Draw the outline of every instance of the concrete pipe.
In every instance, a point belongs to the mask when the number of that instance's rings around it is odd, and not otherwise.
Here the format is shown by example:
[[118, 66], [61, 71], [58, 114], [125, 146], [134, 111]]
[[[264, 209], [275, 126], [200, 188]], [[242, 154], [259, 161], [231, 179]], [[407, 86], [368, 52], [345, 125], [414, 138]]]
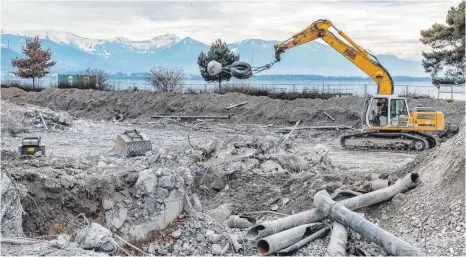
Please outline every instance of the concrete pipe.
[[370, 183], [371, 191], [374, 191], [385, 188], [389, 186], [389, 181], [387, 180], [383, 180], [377, 179], [379, 180], [375, 180]]
[[294, 244], [286, 248], [279, 250], [278, 253], [286, 253], [295, 251], [312, 241], [326, 234], [330, 229], [329, 227], [324, 227], [318, 231]]
[[231, 228], [248, 228], [254, 226], [256, 223], [256, 219], [252, 217], [243, 216], [239, 215], [233, 215], [229, 217], [228, 222], [228, 226]]
[[[325, 218], [325, 215], [314, 209], [313, 209], [302, 212], [275, 220], [265, 222], [249, 229], [246, 234], [246, 239], [252, 241], [257, 240], [294, 227], [310, 223], [317, 222]], [[365, 207], [389, 200], [397, 194], [405, 192], [418, 185], [420, 181], [418, 173], [409, 173], [404, 178], [400, 179], [394, 184], [386, 188], [364, 194], [347, 199], [339, 202], [349, 209], [353, 210]]]
[[300, 241], [306, 237], [312, 235], [316, 229], [320, 229], [325, 225], [321, 223], [312, 223], [310, 224], [298, 226], [264, 238], [258, 241], [256, 249], [259, 255], [268, 255], [276, 252], [282, 249], [290, 246]]
[[327, 252], [326, 256], [347, 256], [346, 251], [348, 236], [348, 232], [347, 228], [343, 225], [335, 221], [334, 221], [331, 235], [328, 247], [327, 248]]
[[228, 237], [231, 244], [235, 252], [240, 254], [242, 255], [244, 251], [243, 250], [242, 246], [238, 241], [238, 237], [234, 234], [227, 234], [227, 238]]
[[320, 212], [324, 213], [324, 215], [329, 217], [360, 234], [360, 235], [384, 248], [389, 254], [399, 256], [425, 256], [425, 254], [419, 249], [413, 246], [365, 219], [360, 215], [350, 210], [341, 203], [333, 201], [325, 190], [318, 192], [314, 197], [314, 204]]

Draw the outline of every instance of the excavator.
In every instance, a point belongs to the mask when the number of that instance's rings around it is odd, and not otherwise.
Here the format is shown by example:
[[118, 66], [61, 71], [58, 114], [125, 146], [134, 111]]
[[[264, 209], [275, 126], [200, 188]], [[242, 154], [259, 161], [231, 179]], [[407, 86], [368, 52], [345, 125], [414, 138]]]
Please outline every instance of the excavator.
[[[287, 50], [320, 38], [373, 79], [377, 87], [377, 94], [372, 96], [368, 102], [366, 99], [364, 122], [367, 128], [358, 133], [343, 136], [340, 141], [342, 147], [348, 149], [381, 149], [421, 151], [435, 147], [437, 143], [435, 138], [425, 132], [436, 132], [441, 131], [445, 134], [456, 128], [445, 128], [444, 114], [429, 108], [416, 108], [410, 112], [405, 98], [394, 95], [394, 83], [389, 73], [374, 56], [358, 45], [339, 29], [329, 20], [321, 19], [314, 22], [303, 30], [295, 34], [289, 39], [275, 46], [275, 62], [280, 62], [282, 53]], [[336, 30], [340, 36], [346, 40], [348, 44], [331, 32], [330, 28]]]

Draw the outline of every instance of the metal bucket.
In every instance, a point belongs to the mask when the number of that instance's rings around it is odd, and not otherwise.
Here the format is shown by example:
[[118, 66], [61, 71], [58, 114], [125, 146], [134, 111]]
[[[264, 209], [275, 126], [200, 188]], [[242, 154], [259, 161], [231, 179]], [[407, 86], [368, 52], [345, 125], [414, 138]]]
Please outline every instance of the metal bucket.
[[140, 132], [136, 130], [128, 130], [123, 133], [118, 135], [116, 141], [114, 151], [119, 155], [129, 157], [143, 155], [147, 152], [152, 150], [152, 145], [150, 140], [145, 134]]

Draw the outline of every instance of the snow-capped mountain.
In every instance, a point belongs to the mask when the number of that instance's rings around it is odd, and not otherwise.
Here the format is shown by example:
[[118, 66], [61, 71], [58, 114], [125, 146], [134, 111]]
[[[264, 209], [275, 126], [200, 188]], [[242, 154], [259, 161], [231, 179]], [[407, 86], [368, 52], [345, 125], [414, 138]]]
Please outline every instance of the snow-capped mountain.
[[103, 44], [104, 44], [105, 40], [97, 40], [85, 38], [76, 35], [72, 33], [65, 32], [51, 31], [47, 31], [45, 35], [46, 36], [41, 39], [47, 39], [56, 43], [60, 44], [64, 44], [72, 46], [76, 48], [84, 51], [90, 53], [95, 51], [97, 46]]
[[[69, 32], [47, 31], [43, 33], [30, 34], [26, 36], [40, 35], [43, 47], [53, 49], [53, 58], [57, 63], [54, 68], [57, 71], [76, 71], [88, 68], [95, 68], [104, 69], [110, 72], [146, 72], [155, 66], [175, 66], [183, 68], [186, 73], [198, 74], [197, 58], [201, 51], [207, 52], [211, 46], [188, 37], [182, 39], [172, 34], [157, 36], [145, 41], [132, 41], [124, 37], [119, 37], [108, 40], [84, 38]], [[308, 74], [330, 76], [367, 76], [364, 73], [329, 46], [318, 41], [314, 41], [289, 50], [282, 54], [282, 60], [274, 65], [272, 69], [265, 71], [260, 74]], [[255, 67], [267, 64], [274, 60], [274, 45], [281, 41], [254, 39], [249, 39], [228, 45], [231, 50], [240, 55], [241, 60], [248, 62]], [[426, 76], [420, 62], [400, 59], [393, 55], [377, 55], [379, 60], [393, 76]], [[21, 53], [21, 47], [25, 42], [26, 35], [10, 34], [1, 34], [2, 52], [2, 71], [8, 62], [3, 50], [9, 40], [10, 44], [10, 50], [18, 54]]]
[[181, 40], [178, 36], [171, 34], [167, 34], [155, 37], [149, 40], [143, 41], [132, 41], [124, 37], [118, 37], [108, 40], [84, 38], [69, 32], [65, 32], [49, 30], [43, 33], [37, 32], [31, 32], [23, 34], [16, 34], [20, 36], [33, 36], [38, 35], [40, 39], [50, 40], [51, 41], [60, 44], [65, 44], [88, 53], [92, 53], [107, 57], [109, 54], [108, 49], [114, 44], [118, 44], [139, 53], [154, 53], [158, 49], [168, 47]]

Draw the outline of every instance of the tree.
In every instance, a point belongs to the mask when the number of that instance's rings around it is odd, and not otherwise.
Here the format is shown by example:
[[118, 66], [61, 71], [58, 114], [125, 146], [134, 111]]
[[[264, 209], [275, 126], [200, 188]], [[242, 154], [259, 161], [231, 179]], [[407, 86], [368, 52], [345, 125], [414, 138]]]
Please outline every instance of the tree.
[[172, 92], [181, 89], [183, 81], [184, 73], [183, 69], [179, 68], [153, 67], [148, 74], [146, 72], [145, 80], [151, 83], [155, 90], [166, 92]]
[[35, 78], [41, 78], [49, 74], [49, 68], [55, 65], [57, 61], [51, 61], [52, 53], [50, 49], [45, 50], [41, 48], [41, 43], [37, 35], [35, 38], [26, 38], [26, 45], [22, 47], [22, 53], [28, 57], [23, 59], [17, 57], [12, 60], [12, 66], [17, 68], [19, 70], [13, 73], [23, 78], [33, 78], [33, 89], [35, 85]]
[[422, 52], [423, 59], [422, 62], [424, 68], [427, 73], [430, 73], [434, 84], [456, 84], [465, 82], [464, 74], [465, 62], [465, 1], [462, 1], [457, 8], [451, 7], [447, 14], [446, 21], [446, 25], [436, 23], [426, 30], [421, 30], [421, 42], [433, 48], [431, 52]]
[[96, 89], [99, 90], [109, 90], [111, 89], [111, 85], [107, 82], [109, 77], [109, 74], [103, 70], [96, 69], [92, 69], [92, 70], [88, 68], [86, 71], [86, 75], [93, 76], [95, 76]]
[[227, 44], [220, 39], [219, 39], [212, 43], [210, 50], [206, 53], [201, 52], [198, 58], [198, 63], [200, 70], [201, 75], [205, 81], [210, 82], [218, 81], [219, 85], [219, 89], [221, 92], [221, 81], [229, 81], [231, 78], [231, 73], [223, 72], [218, 75], [212, 76], [207, 72], [207, 65], [210, 61], [214, 60], [222, 64], [223, 67], [231, 64], [236, 61], [239, 61], [240, 58], [239, 55], [235, 55], [228, 47]]

